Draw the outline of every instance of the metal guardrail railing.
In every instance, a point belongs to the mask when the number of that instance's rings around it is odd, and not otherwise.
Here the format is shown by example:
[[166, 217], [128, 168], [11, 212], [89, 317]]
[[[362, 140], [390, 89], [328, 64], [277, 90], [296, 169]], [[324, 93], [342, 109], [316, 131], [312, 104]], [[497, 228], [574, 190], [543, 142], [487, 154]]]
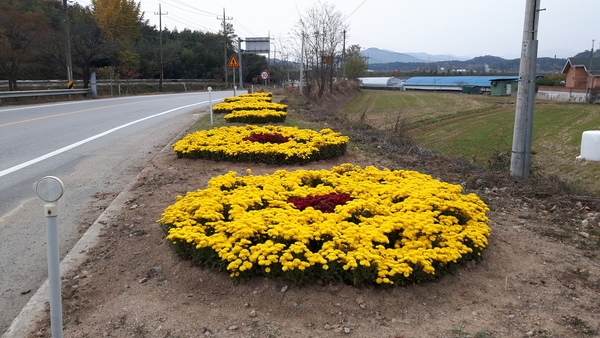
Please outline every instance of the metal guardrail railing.
[[44, 90], [37, 90], [15, 91], [4, 91], [0, 92], [0, 99], [7, 98], [33, 97], [44, 96], [67, 95], [82, 94], [92, 94], [92, 88], [87, 88], [85, 89], [66, 89]]

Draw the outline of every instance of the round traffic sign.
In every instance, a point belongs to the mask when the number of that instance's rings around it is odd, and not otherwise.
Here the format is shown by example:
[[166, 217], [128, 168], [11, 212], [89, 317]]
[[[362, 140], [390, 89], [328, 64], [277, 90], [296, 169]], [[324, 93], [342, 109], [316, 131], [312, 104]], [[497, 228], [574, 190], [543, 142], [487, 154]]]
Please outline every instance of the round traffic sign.
[[261, 79], [266, 80], [269, 78], [269, 74], [268, 70], [263, 70], [261, 73]]

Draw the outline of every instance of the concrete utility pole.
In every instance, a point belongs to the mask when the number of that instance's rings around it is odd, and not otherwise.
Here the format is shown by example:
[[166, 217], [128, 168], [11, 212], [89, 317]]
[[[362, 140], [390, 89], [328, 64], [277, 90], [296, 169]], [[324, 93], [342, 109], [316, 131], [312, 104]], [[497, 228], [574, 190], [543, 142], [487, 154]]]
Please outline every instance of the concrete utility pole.
[[590, 57], [590, 64], [587, 77], [586, 86], [586, 101], [591, 104], [591, 95], [590, 91], [592, 87], [591, 81], [592, 82], [593, 81], [593, 77], [592, 72], [593, 62], [594, 46], [595, 40], [592, 40], [592, 45]]
[[[225, 8], [223, 8], [223, 16], [221, 17], [217, 17], [218, 20], [222, 20], [223, 31], [224, 39], [224, 58], [225, 80], [225, 86], [227, 86], [228, 80], [228, 72], [227, 41], [227, 36], [228, 38], [226, 27], [226, 21], [233, 20], [233, 17], [227, 17], [225, 14]], [[235, 80], [233, 80], [233, 87], [235, 84]], [[235, 69], [233, 69], [232, 72], [235, 72]]]
[[517, 177], [525, 178], [529, 176], [531, 165], [531, 151], [533, 118], [536, 80], [536, 66], [538, 46], [537, 34], [540, 8], [540, 0], [527, 0], [526, 7], [520, 65], [519, 82], [518, 89], [511, 159], [510, 174]]
[[168, 13], [169, 12], [163, 13], [161, 11], [161, 5], [159, 2], [159, 10], [158, 12], [154, 12], [155, 15], [159, 15], [159, 37], [160, 69], [159, 90], [159, 91], [163, 92], [163, 81], [164, 77], [163, 70], [163, 58], [162, 37], [162, 15], [167, 15]]
[[68, 87], [72, 89], [73, 83], [72, 63], [71, 54], [71, 49], [70, 26], [70, 22], [68, 13], [68, 9], [67, 0], [63, 0], [63, 6], [65, 18], [65, 28], [66, 50], [66, 59]]

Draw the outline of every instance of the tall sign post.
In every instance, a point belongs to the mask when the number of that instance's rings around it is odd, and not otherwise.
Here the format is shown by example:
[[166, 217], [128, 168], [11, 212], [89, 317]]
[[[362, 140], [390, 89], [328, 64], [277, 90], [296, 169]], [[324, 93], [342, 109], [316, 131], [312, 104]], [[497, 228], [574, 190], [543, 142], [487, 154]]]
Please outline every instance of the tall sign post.
[[536, 79], [536, 66], [538, 46], [538, 42], [537, 38], [540, 6], [540, 0], [527, 0], [521, 54], [519, 79], [516, 108], [510, 170], [510, 174], [517, 177], [526, 178], [530, 174], [533, 117]]
[[228, 69], [229, 68], [235, 69], [231, 72], [233, 73], [233, 80], [234, 96], [236, 96], [235, 76], [235, 70], [236, 68], [240, 68], [241, 67], [235, 55], [236, 54], [232, 54], [227, 65]]
[[[255, 37], [251, 38], [247, 38], [244, 40], [238, 40], [239, 42], [244, 41], [245, 43], [245, 48], [244, 52], [248, 53], [259, 54], [265, 54], [270, 55], [270, 47], [271, 41], [270, 37]], [[267, 71], [267, 78], [265, 79], [263, 77], [264, 70], [261, 74], [261, 79], [265, 80], [270, 78]], [[242, 77], [240, 80], [240, 86], [243, 90], [242, 83]], [[241, 52], [241, 43], [239, 46], [240, 54]], [[240, 69], [240, 77], [241, 77], [241, 67]], [[240, 62], [241, 60], [241, 53], [240, 55]]]
[[242, 39], [238, 37], [238, 57], [240, 66], [239, 69], [239, 86], [240, 90], [244, 90], [243, 83], [243, 78], [242, 55], [241, 42], [243, 41]]
[[58, 214], [57, 201], [62, 197], [64, 190], [64, 186], [62, 182], [59, 178], [51, 176], [46, 176], [38, 181], [36, 185], [36, 191], [39, 197], [45, 202], [44, 209], [44, 213], [46, 219], [48, 274], [50, 308], [51, 330], [51, 336], [54, 338], [63, 338], [62, 306], [59, 251], [57, 218]]

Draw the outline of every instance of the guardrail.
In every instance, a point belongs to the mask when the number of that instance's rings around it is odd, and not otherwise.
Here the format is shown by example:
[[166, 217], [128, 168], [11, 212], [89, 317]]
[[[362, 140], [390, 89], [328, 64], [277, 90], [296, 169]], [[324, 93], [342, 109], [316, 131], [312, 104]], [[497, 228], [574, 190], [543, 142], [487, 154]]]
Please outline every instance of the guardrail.
[[92, 88], [87, 88], [85, 89], [66, 89], [44, 90], [37, 90], [15, 91], [6, 91], [0, 92], [0, 99], [7, 98], [33, 97], [46, 96], [64, 95], [85, 94], [92, 94]]

